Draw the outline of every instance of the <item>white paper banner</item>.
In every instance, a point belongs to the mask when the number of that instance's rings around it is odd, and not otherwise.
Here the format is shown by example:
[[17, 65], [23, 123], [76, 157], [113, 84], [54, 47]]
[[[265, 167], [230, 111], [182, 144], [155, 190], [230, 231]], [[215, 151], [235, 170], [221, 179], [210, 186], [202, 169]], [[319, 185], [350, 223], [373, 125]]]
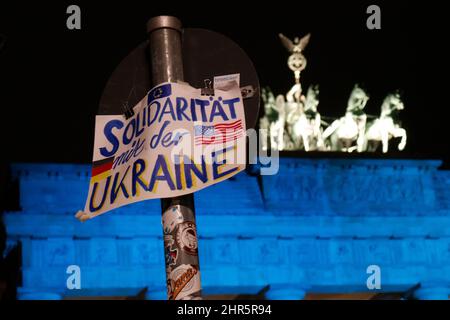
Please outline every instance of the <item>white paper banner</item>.
[[233, 80], [225, 90], [215, 89], [215, 96], [201, 96], [201, 90], [182, 83], [165, 83], [153, 88], [133, 109], [135, 115], [127, 120], [123, 115], [96, 116], [96, 120], [92, 175], [85, 209], [77, 214], [78, 219], [85, 220], [124, 205], [148, 199], [173, 197], [191, 193], [229, 178], [243, 170], [246, 162], [245, 141], [246, 124], [241, 93], [237, 83]]

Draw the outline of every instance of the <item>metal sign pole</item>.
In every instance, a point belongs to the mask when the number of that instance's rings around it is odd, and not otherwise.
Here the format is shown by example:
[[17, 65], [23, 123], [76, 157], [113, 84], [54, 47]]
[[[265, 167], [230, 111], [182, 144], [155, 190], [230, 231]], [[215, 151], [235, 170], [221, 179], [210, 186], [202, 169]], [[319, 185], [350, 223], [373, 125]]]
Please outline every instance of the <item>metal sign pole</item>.
[[[195, 220], [194, 198], [193, 194], [173, 198], [161, 199], [163, 232], [164, 232], [164, 242], [167, 288], [168, 299], [172, 300], [201, 298], [201, 290], [198, 251], [198, 241]], [[166, 82], [175, 82], [184, 79], [183, 72], [183, 66], [181, 36], [181, 23], [177, 18], [169, 16], [159, 16], [150, 19], [147, 24], [147, 30], [149, 38], [149, 53], [151, 65], [151, 73], [154, 86]]]

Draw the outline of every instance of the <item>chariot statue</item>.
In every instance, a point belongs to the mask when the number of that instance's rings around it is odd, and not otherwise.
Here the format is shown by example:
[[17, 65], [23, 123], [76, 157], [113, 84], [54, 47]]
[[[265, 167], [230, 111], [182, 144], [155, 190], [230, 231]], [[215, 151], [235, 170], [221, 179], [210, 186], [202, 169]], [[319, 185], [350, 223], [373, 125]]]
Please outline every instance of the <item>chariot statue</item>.
[[[395, 115], [404, 107], [399, 94], [395, 93], [389, 95], [384, 99], [379, 117], [366, 115], [364, 109], [369, 99], [368, 95], [359, 85], [355, 85], [348, 100], [345, 115], [338, 119], [334, 118], [322, 117], [331, 120], [331, 124], [324, 122], [318, 110], [319, 101], [318, 97], [319, 91], [318, 86], [310, 86], [305, 97], [300, 80], [302, 71], [306, 68], [307, 61], [303, 53], [310, 40], [310, 33], [301, 38], [297, 37], [291, 40], [282, 34], [278, 34], [282, 43], [290, 53], [287, 64], [294, 74], [295, 83], [285, 95], [279, 95], [275, 98], [274, 94], [268, 88], [261, 91], [265, 109], [265, 115], [260, 121], [260, 128], [264, 129], [261, 134], [263, 151], [269, 148], [281, 150], [332, 151], [352, 152], [375, 151], [381, 143], [383, 154], [388, 151], [390, 138], [401, 138], [397, 149], [404, 150], [406, 143], [406, 132], [395, 119]], [[368, 118], [375, 120], [368, 122]]]

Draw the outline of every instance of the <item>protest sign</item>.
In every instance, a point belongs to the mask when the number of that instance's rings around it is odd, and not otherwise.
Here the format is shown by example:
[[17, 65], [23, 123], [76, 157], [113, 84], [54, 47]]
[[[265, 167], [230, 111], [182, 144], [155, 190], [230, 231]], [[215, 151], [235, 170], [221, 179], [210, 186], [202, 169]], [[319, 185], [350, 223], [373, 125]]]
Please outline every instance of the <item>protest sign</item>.
[[215, 94], [211, 96], [202, 95], [201, 89], [194, 88], [184, 83], [163, 83], [150, 90], [146, 96], [133, 108], [134, 115], [128, 119], [121, 115], [100, 115], [96, 117], [92, 175], [90, 182], [88, 195], [84, 211], [76, 215], [81, 220], [88, 219], [124, 205], [148, 199], [174, 197], [194, 192], [229, 178], [245, 169], [246, 157], [245, 143], [246, 139], [246, 129], [245, 116], [241, 92], [235, 79], [215, 90]]

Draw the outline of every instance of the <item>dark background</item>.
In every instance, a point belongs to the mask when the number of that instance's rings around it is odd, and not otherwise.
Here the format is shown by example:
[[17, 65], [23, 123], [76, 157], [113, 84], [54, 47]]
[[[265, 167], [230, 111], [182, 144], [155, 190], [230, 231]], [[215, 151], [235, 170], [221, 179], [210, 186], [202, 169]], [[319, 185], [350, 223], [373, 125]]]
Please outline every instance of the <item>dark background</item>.
[[[449, 166], [450, 159], [448, 101], [446, 83], [446, 54], [444, 50], [446, 39], [445, 11], [439, 2], [392, 1], [388, 2], [340, 1], [245, 2], [215, 1], [202, 2], [142, 1], [106, 2], [94, 1], [48, 2], [16, 2], [12, 4], [0, 3], [0, 34], [6, 37], [6, 43], [0, 53], [1, 162], [62, 162], [85, 163], [91, 162], [95, 116], [102, 91], [109, 76], [121, 60], [136, 46], [146, 39], [145, 24], [152, 15], [171, 14], [180, 18], [185, 27], [197, 27], [209, 29], [225, 34], [235, 41], [247, 52], [254, 63], [262, 86], [269, 85], [276, 94], [287, 92], [293, 83], [293, 76], [286, 64], [288, 53], [277, 38], [280, 31], [291, 38], [312, 32], [311, 40], [305, 52], [309, 64], [302, 74], [303, 89], [312, 83], [321, 85], [319, 110], [323, 116], [337, 117], [344, 114], [348, 97], [355, 83], [360, 83], [372, 97], [366, 107], [366, 113], [378, 115], [382, 100], [391, 90], [400, 89], [406, 106], [400, 117], [409, 135], [406, 151], [399, 155], [405, 158], [436, 158], [445, 160], [445, 167]], [[366, 25], [366, 7], [372, 3], [381, 6], [381, 30], [367, 30]], [[74, 3], [81, 7], [81, 30], [67, 30], [66, 25], [66, 7]]]

